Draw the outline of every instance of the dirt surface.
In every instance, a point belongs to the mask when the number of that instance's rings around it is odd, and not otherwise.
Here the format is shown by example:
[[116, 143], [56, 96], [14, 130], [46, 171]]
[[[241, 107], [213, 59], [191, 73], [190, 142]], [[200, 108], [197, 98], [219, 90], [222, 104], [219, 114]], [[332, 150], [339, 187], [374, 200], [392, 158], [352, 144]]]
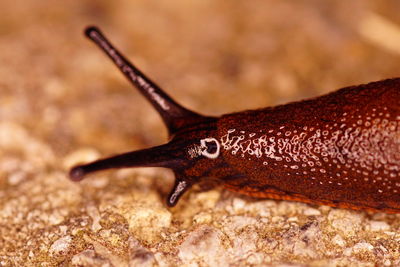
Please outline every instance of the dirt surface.
[[176, 99], [187, 107], [204, 114], [214, 115], [274, 105], [322, 94], [341, 87], [400, 76], [400, 1], [357, 0], [353, 1], [245, 1], [201, 0], [157, 1], [153, 0], [121, 1], [40, 1], [2, 1], [0, 8], [0, 266], [289, 266], [400, 266], [400, 216], [396, 215], [350, 211], [290, 202], [252, 199], [217, 188], [208, 191], [195, 186], [175, 208], [169, 209], [164, 203], [173, 181], [173, 173], [163, 169], [133, 169], [98, 173], [78, 184], [67, 180], [67, 170], [75, 164], [108, 155], [152, 146], [166, 142], [166, 131], [158, 115], [138, 92], [131, 88], [119, 72], [97, 48], [82, 36], [86, 25], [98, 25], [126, 55]]

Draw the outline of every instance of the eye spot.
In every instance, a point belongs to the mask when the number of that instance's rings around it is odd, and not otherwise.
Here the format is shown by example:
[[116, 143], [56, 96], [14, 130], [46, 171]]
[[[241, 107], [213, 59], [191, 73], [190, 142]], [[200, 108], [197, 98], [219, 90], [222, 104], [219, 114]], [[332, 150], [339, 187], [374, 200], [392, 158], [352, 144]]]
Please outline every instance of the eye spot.
[[212, 159], [214, 159], [218, 157], [220, 153], [220, 145], [216, 138], [206, 138], [205, 139], [201, 139], [200, 142], [202, 150], [201, 154], [206, 157]]
[[206, 145], [205, 143], [207, 153], [211, 154], [215, 154], [216, 153], [218, 149], [218, 145], [213, 141], [212, 142], [206, 141]]

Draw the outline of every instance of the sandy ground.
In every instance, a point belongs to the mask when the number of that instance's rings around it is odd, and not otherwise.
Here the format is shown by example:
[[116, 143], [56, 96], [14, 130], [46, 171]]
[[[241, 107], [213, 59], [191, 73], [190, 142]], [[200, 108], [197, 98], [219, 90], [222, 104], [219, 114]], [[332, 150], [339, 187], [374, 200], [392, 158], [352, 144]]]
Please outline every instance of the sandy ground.
[[356, 0], [352, 1], [256, 1], [190, 0], [168, 1], [141, 0], [107, 1], [40, 1], [27, 0], [0, 2], [0, 266], [263, 266], [383, 266], [400, 266], [400, 224], [398, 215], [350, 211], [283, 201], [260, 200], [244, 197], [219, 188], [206, 191], [198, 187], [190, 191], [174, 209], [166, 208], [164, 201], [173, 182], [173, 173], [162, 169], [137, 169], [98, 173], [80, 183], [72, 183], [66, 176], [68, 168], [80, 161], [89, 161], [99, 157], [160, 144], [166, 141], [166, 131], [160, 119], [143, 97], [129, 86], [122, 76], [97, 48], [83, 37], [82, 31], [86, 25], [98, 25], [138, 66], [185, 106], [204, 114], [214, 115], [274, 105], [322, 94], [338, 88], [400, 75], [400, 30], [399, 1]]

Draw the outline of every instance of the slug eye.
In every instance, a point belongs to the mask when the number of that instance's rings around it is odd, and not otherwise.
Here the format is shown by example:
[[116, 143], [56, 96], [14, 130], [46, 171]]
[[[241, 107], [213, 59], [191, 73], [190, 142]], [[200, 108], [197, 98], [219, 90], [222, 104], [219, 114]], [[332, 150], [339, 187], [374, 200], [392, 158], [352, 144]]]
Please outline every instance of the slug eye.
[[201, 154], [206, 157], [209, 158], [214, 159], [218, 157], [220, 152], [220, 145], [216, 138], [206, 138], [201, 140], [200, 141], [200, 142], [202, 150]]
[[206, 145], [206, 152], [209, 154], [215, 154], [217, 152], [218, 148], [218, 146], [216, 142], [212, 141], [213, 142], [206, 142], [205, 147]]

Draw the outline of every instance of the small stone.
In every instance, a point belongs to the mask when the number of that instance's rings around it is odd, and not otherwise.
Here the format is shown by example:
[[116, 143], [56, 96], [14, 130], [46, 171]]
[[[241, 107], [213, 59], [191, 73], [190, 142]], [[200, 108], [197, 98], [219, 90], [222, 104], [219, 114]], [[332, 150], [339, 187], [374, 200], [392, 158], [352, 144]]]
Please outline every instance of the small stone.
[[207, 191], [198, 193], [194, 196], [190, 196], [197, 202], [202, 204], [200, 205], [205, 208], [213, 208], [217, 205], [216, 204], [220, 198], [220, 191], [216, 190], [211, 190]]
[[322, 234], [319, 224], [315, 221], [310, 221], [299, 228], [296, 227], [292, 230], [298, 229], [298, 231], [292, 232], [289, 229], [286, 241], [285, 241], [288, 246], [293, 245], [293, 255], [300, 255], [310, 257], [317, 257], [317, 250], [323, 250], [325, 245], [321, 242], [321, 238]]
[[254, 253], [250, 255], [247, 259], [247, 263], [250, 264], [254, 265], [263, 263], [264, 257], [265, 256], [261, 253]]
[[352, 248], [347, 248], [343, 251], [343, 255], [347, 257], [350, 257], [352, 254]]
[[20, 151], [26, 158], [32, 166], [43, 167], [50, 163], [54, 160], [54, 154], [51, 148], [46, 144], [35, 138], [31, 133], [31, 132], [19, 124], [12, 122], [0, 121], [0, 150], [6, 151], [7, 150]]
[[353, 252], [355, 252], [355, 253], [367, 250], [367, 251], [371, 251], [375, 248], [369, 243], [365, 242], [360, 242], [356, 244], [353, 247]]
[[240, 232], [244, 229], [248, 228], [251, 226], [255, 226], [258, 224], [258, 220], [255, 218], [247, 216], [231, 216], [227, 217], [224, 223], [224, 231], [228, 233], [234, 234], [236, 232]]
[[91, 182], [91, 186], [95, 188], [100, 188], [98, 189], [105, 188], [109, 183], [109, 181], [107, 177], [97, 177], [96, 179], [92, 179]]
[[271, 222], [275, 224], [277, 224], [281, 223], [285, 221], [285, 218], [281, 216], [275, 216], [271, 218]]
[[74, 266], [94, 266], [111, 267], [112, 265], [110, 260], [103, 257], [97, 254], [94, 250], [88, 249], [77, 254], [72, 257], [71, 262]]
[[321, 215], [321, 213], [318, 209], [310, 208], [306, 208], [304, 211], [304, 215], [309, 216], [317, 216]]
[[91, 229], [95, 232], [99, 231], [102, 227], [100, 224], [101, 217], [99, 212], [97, 208], [94, 204], [90, 204], [86, 206], [86, 210], [88, 214], [92, 219], [92, 222]]
[[249, 255], [255, 253], [256, 253], [257, 249], [256, 245], [259, 238], [259, 237], [254, 229], [244, 229], [244, 230], [240, 232], [241, 233], [235, 235], [231, 235], [230, 241], [231, 240], [232, 249], [229, 250], [230, 254], [233, 254], [233, 256], [239, 258], [244, 256], [242, 255]]
[[252, 202], [248, 203], [245, 207], [245, 210], [252, 214], [256, 216], [263, 217], [270, 217], [271, 215], [270, 206], [269, 208], [267, 204], [266, 206], [266, 201], [255, 201], [257, 202]]
[[344, 247], [346, 245], [346, 241], [339, 235], [337, 233], [337, 236], [336, 234], [332, 240], [332, 243], [340, 247]]
[[25, 172], [17, 171], [19, 172], [12, 173], [8, 178], [8, 183], [11, 185], [16, 185], [22, 182], [26, 177], [26, 173]]
[[142, 267], [150, 266], [148, 267], [154, 266], [155, 261], [155, 257], [153, 253], [141, 245], [138, 240], [134, 239], [135, 238], [130, 238], [129, 243], [129, 266], [144, 266]]
[[381, 245], [380, 244], [379, 249], [384, 253], [388, 253], [388, 249]]
[[53, 213], [49, 215], [48, 215], [47, 219], [49, 224], [51, 225], [55, 225], [59, 224], [64, 221], [65, 217], [60, 214], [61, 213], [55, 212]]
[[202, 263], [206, 262], [210, 266], [229, 266], [228, 258], [225, 250], [222, 244], [222, 238], [223, 234], [218, 230], [209, 226], [204, 225], [198, 228], [189, 234], [185, 239], [178, 249], [178, 256], [184, 264], [189, 265], [195, 266], [202, 262]]
[[386, 231], [390, 230], [390, 225], [383, 221], [370, 221], [369, 226], [369, 230], [374, 231]]
[[391, 266], [392, 263], [391, 262], [389, 259], [386, 259], [384, 262], [384, 266]]
[[60, 224], [59, 229], [62, 234], [66, 234], [68, 229], [68, 226], [66, 225], [61, 225]]
[[246, 204], [247, 203], [243, 200], [239, 198], [234, 198], [233, 201], [233, 210], [236, 212], [244, 211], [242, 210], [245, 208]]
[[210, 213], [202, 212], [198, 214], [196, 214], [193, 218], [193, 222], [197, 224], [204, 224], [209, 223], [212, 219], [212, 215]]
[[154, 241], [158, 237], [161, 232], [163, 228], [167, 228], [171, 225], [172, 215], [165, 207], [149, 206], [145, 205], [141, 206], [126, 206], [118, 211], [127, 221], [129, 225], [129, 230], [141, 239], [150, 241]]
[[169, 255], [165, 253], [158, 252], [154, 254], [154, 257], [156, 261], [157, 265], [154, 266], [165, 267], [170, 267], [175, 265], [171, 262], [173, 262], [175, 258], [171, 259], [171, 255]]
[[70, 244], [72, 240], [71, 236], [68, 235], [57, 240], [51, 245], [50, 250], [49, 250], [51, 254], [65, 254], [68, 252]]
[[328, 220], [331, 222], [331, 226], [335, 229], [341, 231], [346, 235], [351, 236], [355, 235], [361, 228], [363, 217], [360, 213], [356, 213], [356, 212], [338, 209], [334, 209], [329, 212], [328, 216]]

